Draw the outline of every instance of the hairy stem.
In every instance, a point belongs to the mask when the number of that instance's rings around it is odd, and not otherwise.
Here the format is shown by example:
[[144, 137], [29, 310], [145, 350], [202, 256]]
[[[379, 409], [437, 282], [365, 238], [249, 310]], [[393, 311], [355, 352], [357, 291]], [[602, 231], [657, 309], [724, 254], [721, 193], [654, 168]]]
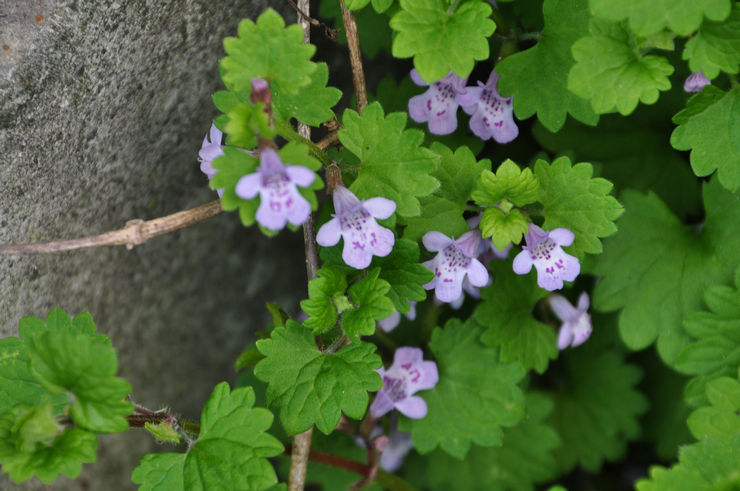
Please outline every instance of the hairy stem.
[[[289, 476], [289, 491], [300, 491], [304, 489], [313, 428], [294, 436], [291, 454], [291, 462]], [[317, 247], [314, 234], [313, 214], [311, 212], [307, 221], [303, 224], [303, 228], [307, 273], [308, 281], [316, 277], [316, 272], [319, 266]], [[299, 10], [298, 19], [303, 31], [303, 43], [310, 43], [310, 26], [308, 16], [310, 12], [310, 5], [309, 0], [298, 0], [297, 10]], [[298, 135], [308, 143], [310, 148], [319, 148], [311, 142], [311, 130], [307, 124], [298, 123]], [[328, 159], [324, 152], [320, 151], [321, 155]]]
[[362, 58], [357, 27], [354, 15], [346, 6], [344, 0], [340, 0], [345, 31], [348, 43], [353, 78], [353, 82], [357, 103], [357, 110], [359, 114], [368, 104]]
[[223, 211], [219, 199], [186, 211], [147, 221], [136, 219], [128, 221], [125, 227], [121, 229], [94, 236], [76, 239], [33, 243], [9, 244], [0, 244], [0, 255], [5, 254], [38, 254], [53, 253], [93, 247], [125, 245], [130, 251], [134, 246], [142, 244], [152, 238], [161, 235], [189, 226], [219, 214]]

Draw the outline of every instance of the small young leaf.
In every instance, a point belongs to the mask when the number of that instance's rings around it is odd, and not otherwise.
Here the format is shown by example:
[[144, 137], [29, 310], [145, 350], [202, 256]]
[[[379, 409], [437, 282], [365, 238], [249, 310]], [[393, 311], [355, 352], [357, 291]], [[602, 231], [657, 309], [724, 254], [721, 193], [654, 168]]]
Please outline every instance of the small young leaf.
[[442, 79], [451, 70], [461, 77], [467, 77], [471, 72], [476, 60], [486, 60], [489, 56], [489, 47], [487, 39], [494, 31], [496, 26], [490, 18], [491, 8], [490, 3], [479, 0], [473, 0], [462, 3], [454, 12], [449, 12], [449, 4], [444, 0], [400, 0], [401, 10], [393, 16], [390, 22], [391, 28], [398, 32], [393, 41], [392, 50], [393, 56], [399, 58], [413, 57], [414, 65], [423, 79], [430, 83]]
[[508, 159], [500, 165], [495, 174], [488, 170], [484, 170], [477, 180], [475, 189], [472, 194], [472, 198], [478, 205], [491, 207], [496, 205], [503, 200], [507, 200], [517, 206], [523, 206], [535, 202], [539, 195], [539, 182], [530, 169], [526, 168], [522, 171], [512, 160]]
[[355, 308], [346, 311], [342, 316], [342, 328], [349, 338], [357, 343], [360, 335], [373, 335], [377, 321], [387, 318], [396, 311], [391, 300], [386, 295], [390, 289], [390, 285], [387, 281], [378, 278], [381, 268], [374, 268], [363, 278], [351, 286], [348, 291], [348, 296]]
[[703, 24], [699, 30], [686, 44], [682, 58], [689, 61], [689, 66], [693, 72], [703, 71], [708, 78], [712, 79], [718, 76], [721, 71], [733, 74], [737, 74], [740, 63], [740, 6], [736, 2], [729, 17], [722, 22], [714, 22], [708, 21]]
[[49, 392], [58, 393], [66, 391], [75, 397], [69, 412], [75, 423], [82, 428], [98, 432], [121, 432], [129, 428], [126, 417], [133, 412], [133, 404], [124, 400], [131, 390], [131, 385], [123, 379], [115, 377], [117, 370], [117, 358], [108, 336], [95, 334], [95, 327], [89, 314], [79, 314], [71, 324], [69, 318], [61, 309], [54, 309], [48, 314], [46, 328], [42, 330], [37, 327], [21, 329], [21, 336], [24, 340], [28, 351], [30, 372]]
[[575, 61], [571, 53], [571, 46], [580, 38], [588, 35], [589, 20], [591, 16], [588, 6], [588, 0], [545, 0], [542, 8], [544, 15], [545, 27], [537, 44], [531, 48], [506, 57], [496, 65], [496, 72], [501, 75], [498, 85], [499, 92], [504, 96], [513, 96], [513, 107], [518, 119], [527, 119], [536, 112], [539, 120], [547, 129], [554, 132], [559, 130], [565, 122], [567, 114], [571, 114], [575, 119], [594, 126], [599, 118], [587, 100], [580, 97], [567, 89], [568, 74]]
[[671, 145], [678, 150], [691, 150], [690, 158], [691, 166], [697, 176], [707, 176], [717, 170], [718, 179], [723, 186], [733, 192], [740, 188], [740, 86], [725, 93], [716, 87], [708, 86], [700, 93], [692, 97], [684, 110], [675, 115], [673, 122], [679, 124], [671, 136]]
[[482, 343], [493, 347], [500, 346], [500, 356], [502, 362], [518, 361], [524, 370], [534, 369], [539, 373], [543, 373], [551, 360], [557, 358], [558, 354], [555, 332], [553, 328], [532, 318], [532, 311], [536, 303], [547, 293], [537, 286], [535, 275], [518, 275], [514, 274], [509, 263], [498, 261], [493, 263], [493, 284], [481, 290], [482, 301], [477, 306], [473, 317], [486, 328], [481, 337]]
[[576, 63], [572, 68], [568, 76], [568, 89], [579, 96], [590, 100], [594, 111], [599, 114], [617, 111], [624, 116], [632, 113], [639, 103], [652, 104], [658, 100], [660, 91], [668, 90], [671, 86], [668, 76], [675, 70], [664, 57], [653, 55], [639, 56], [630, 42], [630, 34], [617, 24], [591, 21], [592, 35], [578, 40], [572, 45], [572, 53]]
[[570, 229], [575, 235], [574, 243], [569, 249], [569, 253], [581, 258], [584, 253], [597, 254], [602, 251], [602, 245], [599, 239], [614, 234], [617, 230], [614, 222], [624, 211], [619, 202], [609, 194], [613, 184], [602, 178], [592, 178], [593, 168], [589, 163], [578, 163], [573, 166], [567, 157], [560, 157], [549, 164], [543, 160], [538, 160], [535, 164], [535, 175], [539, 181], [541, 190], [539, 201], [543, 204], [545, 216], [544, 229], [554, 229], [560, 227]]
[[349, 189], [361, 199], [367, 199], [378, 196], [393, 200], [397, 204], [396, 214], [406, 217], [417, 216], [421, 213], [418, 197], [431, 194], [440, 184], [431, 176], [439, 161], [439, 157], [430, 150], [420, 147], [424, 134], [418, 130], [404, 130], [407, 118], [405, 113], [392, 113], [385, 116], [379, 103], [373, 103], [366, 107], [360, 116], [353, 110], [346, 110], [343, 117], [344, 128], [338, 132], [339, 139], [344, 146], [360, 159], [362, 171], [351, 185]]
[[692, 0], [673, 0], [666, 2], [659, 0], [621, 0], [617, 2], [609, 0], [590, 0], [590, 6], [596, 16], [616, 21], [628, 18], [630, 29], [639, 36], [645, 37], [662, 31], [666, 26], [678, 35], [687, 36], [697, 29], [701, 24], [704, 17], [713, 20], [723, 20], [730, 12], [731, 0], [707, 0], [699, 2]]
[[500, 446], [504, 435], [501, 427], [515, 426], [524, 415], [524, 397], [517, 385], [525, 373], [517, 364], [504, 364], [499, 362], [496, 350], [483, 346], [478, 340], [483, 329], [470, 319], [464, 324], [458, 319], [450, 319], [443, 329], [435, 328], [429, 346], [437, 362], [439, 371], [439, 381], [433, 389], [419, 393], [427, 403], [429, 413], [422, 419], [400, 418], [399, 428], [404, 431], [411, 430], [414, 446], [422, 454], [428, 453], [438, 446], [453, 457], [463, 460], [473, 442], [482, 446]]
[[304, 322], [304, 326], [312, 330], [315, 335], [328, 331], [336, 324], [338, 316], [337, 308], [334, 303], [335, 295], [344, 295], [347, 285], [344, 273], [330, 267], [325, 266], [317, 271], [317, 277], [309, 282], [309, 299], [301, 301], [301, 309], [309, 316]]
[[351, 344], [332, 354], [321, 353], [317, 348], [310, 330], [304, 328], [293, 321], [288, 321], [285, 327], [275, 328], [270, 339], [258, 341], [258, 348], [267, 357], [255, 367], [255, 374], [259, 379], [269, 383], [267, 395], [268, 405], [280, 409], [280, 419], [288, 434], [295, 434], [306, 430], [315, 424], [319, 430], [326, 434], [332, 432], [338, 423], [342, 412], [351, 418], [360, 419], [365, 413], [369, 399], [367, 391], [376, 391], [382, 387], [382, 381], [375, 371], [382, 363], [372, 344], [360, 342]]
[[253, 407], [255, 400], [254, 390], [248, 386], [231, 391], [227, 383], [223, 382], [216, 386], [202, 412], [200, 433], [197, 441], [185, 454], [169, 453], [148, 454], [143, 457], [140, 464], [132, 473], [133, 482], [141, 485], [140, 490], [152, 491], [163, 489], [171, 490], [244, 489], [264, 490], [277, 483], [275, 472], [267, 458], [281, 454], [284, 450], [283, 444], [265, 431], [272, 425], [273, 415], [266, 409]]
[[513, 209], [507, 214], [498, 208], [494, 207], [492, 208], [487, 208], [482, 214], [480, 225], [479, 224], [483, 238], [491, 237], [494, 245], [500, 251], [512, 243], [519, 243], [523, 235], [527, 233], [529, 229], [529, 222], [518, 209]]

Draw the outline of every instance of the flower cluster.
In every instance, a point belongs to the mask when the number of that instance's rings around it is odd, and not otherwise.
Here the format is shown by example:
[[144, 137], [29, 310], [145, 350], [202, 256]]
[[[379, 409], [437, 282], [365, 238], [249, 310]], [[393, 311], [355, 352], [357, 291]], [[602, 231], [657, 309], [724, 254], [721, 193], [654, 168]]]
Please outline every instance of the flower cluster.
[[401, 347], [395, 351], [393, 364], [387, 371], [382, 367], [376, 371], [382, 378], [383, 386], [377, 394], [369, 409], [371, 417], [377, 419], [395, 408], [407, 417], [415, 419], [423, 418], [427, 413], [427, 404], [421, 397], [412, 395], [417, 391], [430, 389], [434, 387], [438, 380], [438, 371], [435, 361], [423, 361], [423, 353], [421, 349], [410, 347]]
[[460, 105], [466, 113], [471, 115], [470, 128], [475, 135], [484, 140], [493, 139], [500, 143], [507, 143], [518, 137], [518, 129], [513, 119], [512, 98], [502, 98], [497, 91], [498, 74], [492, 71], [486, 83], [479, 82], [477, 87], [465, 87], [466, 79], [460, 78], [452, 72], [439, 81], [428, 84], [419, 75], [414, 68], [411, 73], [412, 80], [418, 85], [426, 85], [430, 88], [423, 94], [411, 98], [408, 105], [410, 118], [419, 123], [428, 123], [429, 131], [434, 134], [442, 135], [454, 132], [457, 127], [457, 110]]
[[344, 238], [344, 245], [342, 257], [346, 264], [357, 269], [363, 269], [369, 266], [373, 255], [383, 257], [388, 255], [391, 251], [395, 242], [395, 238], [392, 231], [377, 224], [376, 219], [387, 219], [395, 212], [396, 204], [391, 200], [381, 197], [377, 197], [361, 201], [348, 189], [343, 186], [338, 186], [334, 189], [333, 198], [335, 213], [332, 219], [327, 222], [319, 229], [316, 238], [318, 244], [325, 247], [329, 247], [338, 243], [340, 238]]

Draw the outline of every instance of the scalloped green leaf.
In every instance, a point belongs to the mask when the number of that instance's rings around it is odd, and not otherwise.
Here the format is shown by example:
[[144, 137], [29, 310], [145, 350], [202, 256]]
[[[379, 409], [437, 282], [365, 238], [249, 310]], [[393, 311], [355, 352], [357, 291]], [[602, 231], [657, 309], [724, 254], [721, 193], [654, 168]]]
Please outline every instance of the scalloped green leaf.
[[345, 274], [331, 267], [324, 266], [317, 271], [317, 278], [310, 281], [308, 286], [309, 294], [309, 299], [300, 302], [301, 309], [309, 316], [302, 325], [312, 330], [315, 335], [328, 331], [336, 324], [338, 318], [337, 301], [339, 296], [344, 296], [347, 286]]
[[501, 446], [503, 439], [503, 428], [516, 425], [524, 416], [524, 396], [517, 384], [524, 377], [524, 372], [518, 364], [506, 364], [499, 361], [497, 350], [486, 347], [478, 340], [483, 329], [470, 319], [464, 324], [457, 318], [448, 321], [443, 329], [437, 327], [433, 332], [429, 347], [435, 357], [439, 373], [439, 381], [433, 389], [419, 393], [427, 403], [429, 413], [422, 419], [410, 419], [402, 417], [399, 422], [399, 428], [403, 431], [411, 431], [414, 447], [422, 454], [429, 453], [438, 446], [452, 456], [461, 459], [465, 457], [472, 443], [482, 446]]
[[522, 169], [510, 159], [506, 159], [498, 168], [495, 173], [485, 169], [479, 176], [474, 190], [471, 197], [478, 205], [490, 207], [498, 204], [505, 199], [520, 207], [535, 202], [539, 196], [540, 189], [538, 180], [529, 168]]
[[694, 72], [703, 71], [708, 78], [713, 79], [719, 75], [720, 71], [732, 74], [737, 74], [740, 66], [740, 6], [736, 2], [729, 17], [721, 22], [705, 21], [696, 34], [687, 41], [682, 57], [689, 62], [690, 69]]
[[521, 120], [529, 118], [536, 113], [540, 122], [551, 131], [557, 131], [564, 125], [568, 113], [578, 120], [593, 126], [600, 120], [588, 101], [568, 90], [568, 74], [575, 61], [571, 53], [571, 47], [579, 39], [589, 34], [589, 21], [591, 14], [588, 8], [588, 0], [546, 0], [542, 7], [545, 25], [538, 43], [531, 48], [507, 56], [496, 65], [496, 72], [501, 75], [497, 88], [503, 96], [513, 96], [513, 105], [516, 116]]
[[390, 22], [391, 28], [397, 32], [392, 45], [392, 55], [397, 58], [413, 57], [414, 66], [425, 81], [432, 82], [442, 79], [451, 70], [461, 77], [469, 76], [476, 61], [489, 59], [489, 46], [487, 38], [494, 32], [496, 25], [489, 17], [492, 11], [490, 3], [479, 0], [471, 0], [460, 4], [455, 11], [450, 11], [450, 5], [444, 0], [400, 0], [401, 10], [394, 15]]
[[326, 354], [319, 351], [310, 330], [303, 328], [292, 320], [287, 322], [285, 327], [279, 327], [274, 330], [270, 339], [260, 340], [256, 345], [266, 357], [255, 366], [255, 374], [260, 380], [268, 382], [267, 404], [279, 410], [281, 422], [288, 433], [293, 434], [305, 431], [314, 425], [325, 434], [332, 432], [338, 423], [342, 413], [351, 418], [359, 419], [364, 416], [369, 399], [368, 391], [378, 391], [382, 386], [382, 382], [375, 370], [382, 365], [381, 358], [376, 354], [374, 345], [362, 342], [353, 343], [332, 354]]
[[724, 442], [730, 442], [732, 438], [740, 433], [740, 382], [737, 378], [721, 377], [709, 382], [706, 386], [707, 395], [711, 405], [697, 409], [689, 416], [687, 423], [692, 434], [698, 439], [714, 438]]
[[418, 263], [420, 254], [419, 246], [416, 242], [405, 239], [397, 239], [391, 252], [387, 257], [373, 257], [373, 266], [381, 267], [379, 278], [385, 280], [390, 284], [390, 288], [386, 295], [393, 303], [395, 310], [403, 314], [408, 314], [410, 310], [410, 301], [423, 301], [426, 297], [426, 291], [422, 286], [433, 279], [433, 273], [423, 265]]
[[610, 311], [620, 309], [619, 328], [622, 339], [630, 349], [643, 349], [657, 340], [657, 348], [661, 358], [672, 365], [689, 339], [680, 324], [687, 315], [701, 308], [702, 291], [708, 286], [728, 282], [733, 278], [731, 272], [740, 261], [740, 209], [737, 205], [738, 197], [724, 190], [715, 179], [704, 185], [703, 190], [706, 218], [701, 230], [683, 226], [663, 203], [653, 194], [646, 195], [626, 190], [621, 197], [627, 211], [619, 223], [619, 232], [605, 241], [603, 253], [597, 257], [593, 271], [603, 278], [594, 289], [593, 304], [597, 310]]
[[421, 212], [418, 198], [433, 193], [439, 186], [439, 182], [431, 175], [435, 170], [440, 159], [438, 155], [428, 149], [420, 147], [423, 140], [423, 133], [418, 130], [404, 130], [408, 116], [404, 113], [391, 113], [386, 116], [380, 104], [374, 103], [367, 106], [360, 115], [353, 110], [345, 110], [343, 117], [344, 128], [338, 132], [339, 141], [361, 161], [361, 171], [349, 188], [361, 199], [367, 199], [378, 196], [393, 200], [397, 204], [396, 214], [406, 217], [418, 216]]
[[347, 336], [355, 342], [359, 341], [359, 335], [372, 335], [375, 331], [376, 322], [390, 316], [396, 311], [392, 301], [386, 295], [390, 289], [390, 284], [386, 281], [379, 278], [380, 268], [374, 268], [364, 277], [352, 285], [348, 291], [348, 296], [355, 308], [346, 311], [342, 316], [342, 327]]
[[126, 417], [133, 412], [134, 405], [125, 400], [131, 390], [130, 382], [115, 376], [118, 368], [116, 354], [107, 335], [95, 335], [95, 326], [89, 313], [78, 314], [72, 322], [62, 309], [54, 309], [48, 314], [45, 329], [36, 321], [21, 320], [20, 333], [26, 345], [29, 361], [29, 371], [42, 386], [53, 394], [66, 393], [74, 397], [70, 409], [70, 415], [77, 425], [85, 429], [102, 433], [126, 431], [129, 427]]
[[591, 101], [592, 108], [598, 114], [616, 111], [623, 115], [631, 114], [640, 102], [644, 104], [653, 104], [658, 100], [660, 91], [667, 91], [671, 86], [668, 76], [674, 72], [673, 66], [662, 56], [650, 55], [643, 56], [638, 53], [629, 32], [617, 24], [591, 21], [591, 35], [580, 39], [572, 45], [572, 54], [576, 62], [568, 74], [568, 89], [577, 95]]
[[699, 2], [692, 0], [621, 0], [617, 2], [609, 0], [590, 0], [590, 6], [596, 16], [616, 21], [628, 18], [630, 28], [635, 34], [645, 37], [662, 31], [666, 26], [675, 33], [684, 36], [689, 35], [701, 25], [704, 17], [713, 20], [722, 20], [729, 15], [731, 6], [730, 0], [704, 0]]
[[404, 219], [406, 226], [403, 234], [404, 238], [417, 241], [427, 232], [434, 230], [442, 232], [446, 235], [458, 237], [470, 229], [463, 215], [481, 172], [490, 171], [491, 163], [489, 159], [477, 160], [471, 150], [465, 146], [461, 146], [454, 151], [439, 142], [433, 142], [430, 149], [441, 158], [440, 164], [432, 174], [441, 184], [431, 196], [421, 198], [421, 212], [420, 216]]
[[260, 490], [269, 488], [277, 483], [276, 473], [267, 458], [281, 454], [284, 450], [282, 443], [266, 432], [273, 422], [273, 415], [266, 409], [254, 407], [255, 395], [251, 386], [231, 390], [225, 381], [215, 387], [202, 412], [200, 433], [197, 441], [184, 454], [172, 453], [147, 454], [142, 459], [140, 465], [132, 471], [132, 482], [141, 485], [140, 490], [149, 491], [164, 489], [175, 491], [184, 490], [203, 491], [213, 489], [248, 489]]
[[678, 150], [691, 150], [690, 158], [691, 166], [695, 174], [700, 177], [710, 175], [716, 170], [719, 181], [724, 187], [733, 192], [740, 188], [740, 87], [736, 87], [727, 93], [715, 87], [708, 86], [700, 93], [693, 96], [688, 102], [686, 108], [674, 116], [673, 121], [679, 125], [671, 135], [671, 145]]
[[539, 181], [541, 192], [539, 200], [544, 207], [545, 221], [543, 227], [550, 230], [561, 227], [571, 230], [575, 235], [574, 244], [568, 248], [568, 252], [578, 257], [583, 257], [584, 253], [595, 254], [601, 253], [602, 247], [600, 239], [613, 234], [618, 230], [614, 222], [624, 211], [622, 206], [610, 193], [613, 186], [607, 179], [593, 177], [593, 166], [588, 163], [577, 163], [573, 166], [568, 157], [560, 157], [549, 164], [543, 160], [538, 160], [535, 164], [535, 175]]
[[648, 410], [647, 400], [635, 387], [643, 375], [637, 366], [625, 363], [622, 357], [613, 350], [595, 355], [588, 350], [573, 350], [564, 358], [567, 381], [564, 388], [550, 393], [555, 405], [549, 421], [562, 437], [563, 445], [555, 453], [561, 471], [567, 472], [577, 465], [592, 473], [598, 473], [604, 461], [618, 460], [625, 452], [626, 442], [639, 436], [640, 432], [639, 416]]
[[299, 88], [295, 94], [289, 91], [281, 92], [277, 87], [273, 93], [274, 98], [273, 107], [286, 121], [293, 118], [315, 127], [335, 117], [332, 109], [343, 95], [339, 89], [327, 86], [329, 71], [326, 63], [318, 63], [317, 69], [311, 75], [309, 84]]
[[517, 275], [512, 272], [510, 263], [501, 261], [492, 263], [493, 275], [493, 284], [481, 290], [482, 301], [478, 304], [473, 314], [476, 321], [486, 328], [480, 339], [486, 345], [500, 348], [500, 357], [502, 362], [518, 362], [524, 370], [535, 369], [539, 374], [545, 371], [550, 361], [558, 357], [555, 329], [532, 318], [532, 311], [537, 302], [547, 293], [537, 286], [535, 275]]
[[239, 25], [237, 38], [230, 37], [224, 40], [224, 46], [228, 56], [221, 60], [222, 78], [227, 88], [240, 94], [245, 101], [251, 92], [251, 82], [253, 78], [268, 80], [273, 91], [280, 93], [297, 91], [311, 82], [311, 77], [318, 65], [310, 61], [316, 49], [312, 44], [303, 44], [303, 31], [299, 24], [292, 24], [286, 28], [282, 16], [269, 8], [257, 18], [256, 23], [248, 19], [243, 19]]

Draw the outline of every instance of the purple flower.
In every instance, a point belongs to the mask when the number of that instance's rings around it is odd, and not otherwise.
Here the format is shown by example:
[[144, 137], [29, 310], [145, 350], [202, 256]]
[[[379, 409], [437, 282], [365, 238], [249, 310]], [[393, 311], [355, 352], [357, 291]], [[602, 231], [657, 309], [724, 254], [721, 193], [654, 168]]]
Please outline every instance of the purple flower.
[[470, 122], [470, 129], [475, 135], [484, 140], [488, 140], [492, 137], [499, 143], [507, 143], [515, 139], [518, 135], [518, 129], [513, 119], [512, 98], [503, 98], [498, 93], [496, 87], [499, 76], [496, 72], [492, 71], [485, 85], [478, 81], [479, 87], [466, 87], [465, 93], [458, 95], [456, 99], [466, 113], [472, 115]]
[[318, 244], [325, 247], [334, 246], [343, 236], [344, 242], [342, 257], [346, 264], [358, 269], [363, 269], [369, 266], [373, 255], [382, 257], [386, 256], [391, 252], [395, 239], [392, 231], [377, 224], [376, 219], [386, 219], [394, 213], [396, 205], [393, 201], [382, 197], [377, 197], [361, 201], [350, 191], [345, 186], [338, 186], [334, 189], [333, 198], [335, 213], [332, 219], [327, 222], [319, 229], [316, 238]]
[[300, 225], [307, 220], [312, 208], [307, 200], [299, 193], [296, 186], [307, 187], [315, 180], [314, 171], [302, 166], [284, 165], [276, 151], [270, 148], [265, 148], [260, 155], [260, 163], [257, 172], [243, 176], [238, 182], [235, 189], [237, 195], [244, 199], [251, 199], [260, 193], [260, 205], [256, 214], [257, 221], [264, 227], [271, 230], [279, 230], [285, 227], [286, 221], [294, 225]]
[[480, 231], [474, 230], [466, 233], [456, 240], [436, 231], [426, 233], [422, 239], [425, 246], [430, 252], [438, 252], [434, 259], [422, 263], [435, 274], [434, 280], [422, 286], [426, 289], [435, 289], [436, 298], [441, 301], [450, 303], [459, 299], [462, 294], [463, 282], [466, 276], [471, 286], [482, 287], [488, 283], [489, 277], [488, 271], [482, 263], [476, 259], [480, 240]]
[[413, 447], [412, 439], [410, 433], [401, 432], [397, 430], [395, 426], [391, 426], [388, 440], [383, 449], [380, 458], [380, 467], [389, 472], [394, 472], [400, 468], [406, 455]]
[[[398, 326], [400, 322], [401, 318], [401, 313], [396, 311], [388, 317], [382, 320], [378, 321], [378, 327], [386, 332], [390, 332]], [[416, 301], [409, 301], [410, 309], [408, 314], [404, 314], [406, 318], [411, 321], [415, 320], [416, 316]]]
[[712, 84], [711, 82], [704, 74], [703, 71], [694, 72], [686, 78], [684, 85], [684, 91], [689, 93], [696, 92], [701, 92], [704, 86]]
[[560, 295], [552, 295], [549, 299], [549, 303], [551, 308], [555, 314], [562, 322], [558, 337], [557, 345], [560, 350], [564, 349], [568, 346], [576, 347], [583, 343], [588, 339], [592, 332], [592, 325], [590, 316], [587, 312], [589, 305], [589, 298], [588, 293], [584, 292], [579, 296], [577, 308], [572, 306], [566, 298]]
[[438, 373], [436, 363], [432, 361], [424, 361], [422, 349], [410, 347], [401, 347], [395, 351], [393, 364], [386, 372], [382, 367], [376, 370], [382, 378], [383, 386], [377, 394], [370, 408], [370, 416], [377, 419], [395, 408], [407, 417], [415, 419], [423, 418], [427, 413], [427, 406], [425, 400], [418, 396], [412, 396], [416, 391], [434, 388], [438, 380]]
[[564, 228], [557, 228], [548, 232], [533, 224], [529, 224], [529, 231], [525, 236], [526, 244], [521, 252], [514, 258], [513, 267], [514, 272], [518, 274], [528, 274], [533, 264], [536, 268], [538, 275], [537, 281], [539, 286], [549, 291], [557, 290], [563, 288], [563, 281], [573, 281], [580, 272], [580, 264], [577, 258], [565, 253], [561, 247], [571, 245], [574, 239], [574, 233]]
[[[209, 134], [204, 137], [201, 148], [199, 152], [200, 170], [207, 176], [210, 181], [218, 171], [212, 165], [212, 161], [216, 158], [224, 155], [222, 142], [223, 140], [223, 133], [212, 123]], [[219, 196], [223, 196], [223, 189], [217, 189]]]
[[415, 69], [411, 70], [411, 78], [414, 83], [421, 86], [429, 86], [428, 90], [423, 94], [410, 98], [408, 105], [410, 117], [418, 123], [428, 122], [429, 131], [434, 134], [441, 135], [452, 133], [457, 127], [457, 119], [456, 115], [459, 104], [456, 100], [456, 96], [465, 93], [465, 84], [467, 80], [459, 77], [452, 72], [439, 81], [429, 84], [424, 81]]

